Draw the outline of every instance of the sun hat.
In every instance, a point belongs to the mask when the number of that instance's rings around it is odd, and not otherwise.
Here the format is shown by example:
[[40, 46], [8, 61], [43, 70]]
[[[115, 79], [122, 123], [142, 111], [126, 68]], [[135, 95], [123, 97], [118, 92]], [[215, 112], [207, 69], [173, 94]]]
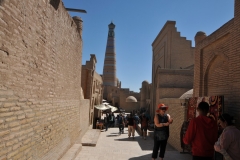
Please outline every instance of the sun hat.
[[157, 108], [156, 112], [158, 112], [162, 109], [160, 108], [166, 108], [166, 112], [168, 110], [168, 106], [164, 105], [166, 104], [160, 103]]

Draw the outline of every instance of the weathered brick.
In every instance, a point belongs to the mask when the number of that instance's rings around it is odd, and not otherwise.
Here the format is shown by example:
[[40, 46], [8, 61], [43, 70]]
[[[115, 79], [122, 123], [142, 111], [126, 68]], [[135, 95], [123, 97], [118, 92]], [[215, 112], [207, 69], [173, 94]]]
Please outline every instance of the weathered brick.
[[0, 137], [1, 137], [10, 133], [10, 130], [6, 130], [4, 131], [0, 131]]
[[13, 155], [13, 159], [16, 160], [14, 159], [19, 160], [24, 157], [24, 156], [23, 152], [18, 152], [14, 157]]
[[11, 107], [10, 110], [13, 111], [18, 111], [22, 109], [19, 107]]
[[6, 146], [9, 147], [7, 146], [12, 146], [14, 144], [18, 143], [18, 139], [13, 139], [13, 140], [6, 142]]
[[[9, 90], [0, 90], [0, 96], [13, 96], [13, 91]], [[1, 17], [0, 19], [1, 21]]]
[[8, 149], [1, 149], [0, 152], [0, 157], [7, 154], [8, 153]]
[[5, 112], [11, 111], [10, 110], [10, 108], [0, 108], [0, 113]]
[[20, 151], [17, 150], [13, 151], [7, 154], [7, 158], [9, 159], [13, 157], [15, 155], [19, 153], [19, 152]]
[[19, 136], [18, 140], [21, 141], [25, 140], [27, 137], [27, 135], [24, 135], [20, 137]]
[[13, 150], [14, 150], [18, 149], [21, 145], [22, 147], [22, 143], [20, 142], [16, 143], [18, 144], [13, 145]]
[[21, 124], [17, 121], [15, 121], [10, 123], [9, 122], [9, 127], [15, 127]]
[[30, 118], [35, 116], [35, 113], [26, 113], [26, 118]]
[[3, 137], [3, 140], [7, 141], [11, 140], [16, 136], [12, 134], [10, 134], [8, 135]]
[[23, 115], [18, 115], [18, 119], [20, 119], [18, 120], [26, 118], [25, 114], [21, 114]]
[[4, 106], [5, 107], [9, 107], [16, 106], [16, 103], [4, 103], [3, 107]]
[[13, 112], [8, 112], [4, 113], [2, 113], [1, 112], [0, 117], [8, 117], [13, 115], [15, 113]]
[[16, 132], [20, 130], [21, 128], [21, 126], [17, 126], [19, 127], [15, 127], [10, 129], [12, 133], [13, 132]]
[[10, 122], [16, 120], [18, 118], [15, 116], [11, 117], [5, 119], [6, 122]]

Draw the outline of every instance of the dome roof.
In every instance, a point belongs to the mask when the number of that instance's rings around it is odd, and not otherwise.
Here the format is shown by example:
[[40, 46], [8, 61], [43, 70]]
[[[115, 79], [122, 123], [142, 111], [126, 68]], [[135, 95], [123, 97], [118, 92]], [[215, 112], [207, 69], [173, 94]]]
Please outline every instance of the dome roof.
[[137, 100], [134, 96], [130, 96], [126, 98], [126, 102], [137, 102]]
[[200, 32], [197, 32], [195, 36], [206, 36], [206, 33], [202, 31], [198, 31]]
[[149, 84], [150, 83], [146, 80], [145, 80], [141, 83], [145, 83]]
[[193, 95], [193, 89], [192, 89], [188, 91], [183, 94], [179, 99], [188, 99], [192, 97]]

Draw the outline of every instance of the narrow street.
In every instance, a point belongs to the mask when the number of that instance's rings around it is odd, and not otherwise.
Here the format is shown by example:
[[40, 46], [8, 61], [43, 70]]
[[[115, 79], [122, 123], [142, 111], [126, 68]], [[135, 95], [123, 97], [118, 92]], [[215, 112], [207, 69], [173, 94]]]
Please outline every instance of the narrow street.
[[[145, 140], [141, 138], [137, 132], [135, 132], [136, 136], [135, 139], [129, 138], [128, 139], [127, 128], [124, 129], [124, 134], [119, 135], [118, 132], [118, 128], [111, 128], [106, 132], [101, 132], [96, 147], [84, 146], [83, 146], [81, 151], [80, 152], [77, 156], [75, 160], [130, 160], [151, 160], [151, 156], [153, 147], [153, 140], [150, 136]], [[191, 159], [191, 155], [187, 154], [181, 154], [173, 148], [172, 147], [168, 145], [164, 160], [189, 160]]]

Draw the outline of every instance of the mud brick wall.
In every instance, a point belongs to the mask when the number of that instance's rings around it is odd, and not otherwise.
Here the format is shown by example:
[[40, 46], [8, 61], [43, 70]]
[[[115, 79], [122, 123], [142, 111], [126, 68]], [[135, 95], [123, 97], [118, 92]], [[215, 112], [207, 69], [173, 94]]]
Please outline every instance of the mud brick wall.
[[240, 29], [240, 0], [235, 0], [234, 14], [234, 18], [230, 20], [223, 25], [218, 29], [198, 42], [196, 42], [195, 54], [194, 87], [194, 96], [201, 96], [224, 95], [224, 112], [231, 114], [236, 120], [236, 126], [240, 129], [240, 100], [239, 96], [240, 90], [240, 55]]
[[0, 103], [0, 160], [5, 159], [25, 159], [42, 160], [59, 159], [74, 142], [79, 135], [81, 130], [80, 121], [81, 83], [81, 69], [82, 41], [76, 25], [64, 7], [60, 0], [2, 0], [0, 4]]
[[[179, 151], [182, 151], [180, 140], [180, 134], [182, 125], [185, 120], [186, 120], [187, 110], [186, 104], [188, 100], [187, 99], [169, 98], [160, 99], [160, 103], [163, 103], [169, 107], [168, 111], [166, 113], [170, 115], [173, 119], [173, 123], [171, 124], [169, 128], [170, 130], [170, 135], [168, 141], [169, 144]], [[186, 105], [183, 105], [184, 104]]]

